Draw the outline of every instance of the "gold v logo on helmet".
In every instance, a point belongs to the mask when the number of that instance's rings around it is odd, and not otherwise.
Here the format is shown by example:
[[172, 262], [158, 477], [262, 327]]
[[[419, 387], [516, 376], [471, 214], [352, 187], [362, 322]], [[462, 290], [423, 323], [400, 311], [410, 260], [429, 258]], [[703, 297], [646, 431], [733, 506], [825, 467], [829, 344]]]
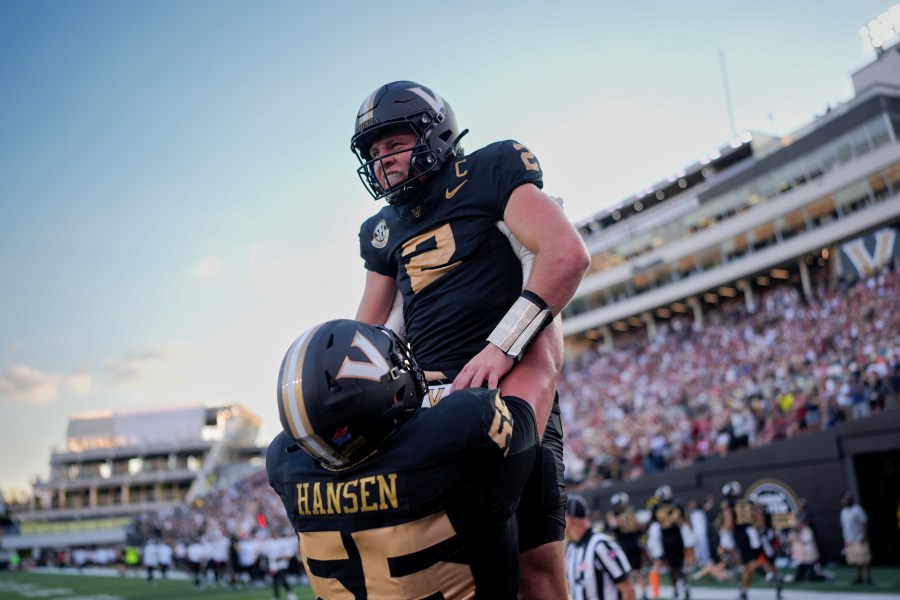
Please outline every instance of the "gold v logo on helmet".
[[350, 356], [346, 356], [335, 379], [349, 378], [365, 379], [379, 382], [390, 370], [390, 366], [385, 358], [369, 339], [356, 331], [351, 346], [360, 349], [365, 355], [368, 360], [367, 362], [351, 360]]

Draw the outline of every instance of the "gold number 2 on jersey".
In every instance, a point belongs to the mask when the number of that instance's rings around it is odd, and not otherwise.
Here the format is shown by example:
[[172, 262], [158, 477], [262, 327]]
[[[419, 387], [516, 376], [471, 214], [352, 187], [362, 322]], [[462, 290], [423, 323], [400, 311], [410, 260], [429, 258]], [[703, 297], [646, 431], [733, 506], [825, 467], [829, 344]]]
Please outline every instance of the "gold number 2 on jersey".
[[[418, 252], [412, 256], [406, 266], [406, 270], [414, 293], [418, 293], [425, 287], [461, 264], [461, 260], [450, 264], [449, 262], [457, 248], [450, 224], [447, 223], [413, 238], [404, 243], [402, 255], [406, 256]], [[423, 251], [419, 250], [419, 246], [432, 240], [436, 247]]]
[[536, 158], [532, 152], [522, 144], [516, 143], [512, 146], [516, 150], [522, 151], [520, 156], [525, 166], [526, 170], [531, 170], [540, 171], [540, 167]]

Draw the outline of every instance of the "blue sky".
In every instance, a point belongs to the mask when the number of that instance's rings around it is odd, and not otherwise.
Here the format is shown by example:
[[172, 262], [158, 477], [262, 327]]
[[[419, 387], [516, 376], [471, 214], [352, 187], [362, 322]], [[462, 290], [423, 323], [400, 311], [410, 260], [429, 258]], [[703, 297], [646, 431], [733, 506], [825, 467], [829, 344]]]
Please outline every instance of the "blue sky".
[[497, 139], [513, 138], [527, 144], [542, 161], [547, 192], [564, 198], [573, 221], [644, 188], [727, 142], [731, 135], [719, 58], [724, 54], [736, 128], [785, 135], [853, 95], [850, 74], [870, 60], [857, 29], [891, 6], [890, 0], [712, 2], [602, 1], [421, 3], [408, 1], [358, 2], [1, 0], [0, 10], [0, 336], [0, 490], [22, 490], [37, 474], [45, 478], [51, 449], [64, 447], [67, 415], [89, 411], [239, 402], [263, 417], [262, 444], [279, 429], [273, 400], [281, 355], [300, 331], [323, 320], [354, 315], [364, 277], [356, 239], [359, 223], [378, 208], [359, 183], [348, 142], [359, 103], [380, 84], [399, 79], [417, 80], [437, 90], [453, 105], [471, 150]]

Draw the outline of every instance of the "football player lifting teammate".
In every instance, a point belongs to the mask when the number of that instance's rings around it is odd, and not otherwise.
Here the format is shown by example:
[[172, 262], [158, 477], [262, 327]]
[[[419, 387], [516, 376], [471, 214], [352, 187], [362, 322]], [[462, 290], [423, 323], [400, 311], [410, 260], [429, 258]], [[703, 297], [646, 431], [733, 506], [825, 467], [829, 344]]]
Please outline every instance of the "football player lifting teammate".
[[[519, 556], [513, 514], [535, 460], [537, 444], [550, 410], [554, 379], [536, 372], [525, 386], [511, 382], [504, 397], [496, 390], [466, 388], [430, 410], [420, 409], [426, 393], [425, 378], [412, 355], [390, 330], [354, 321], [338, 320], [315, 326], [301, 335], [287, 350], [280, 369], [277, 402], [283, 430], [269, 446], [266, 460], [269, 481], [280, 497], [299, 538], [302, 561], [316, 597], [334, 600], [361, 598], [474, 598], [514, 600], [518, 595]], [[562, 346], [540, 340], [521, 364], [526, 370], [535, 356], [546, 352], [561, 361]]]

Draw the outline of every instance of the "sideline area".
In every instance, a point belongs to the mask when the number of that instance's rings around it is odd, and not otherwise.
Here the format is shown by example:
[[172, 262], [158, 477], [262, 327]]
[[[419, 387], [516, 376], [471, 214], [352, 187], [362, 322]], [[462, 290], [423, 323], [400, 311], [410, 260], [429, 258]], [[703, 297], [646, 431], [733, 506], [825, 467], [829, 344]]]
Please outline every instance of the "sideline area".
[[[89, 568], [80, 573], [74, 568], [44, 568], [34, 571], [0, 572], [0, 599], [7, 600], [31, 598], [66, 600], [148, 600], [159, 598], [171, 600], [271, 600], [272, 594], [271, 586], [229, 588], [210, 583], [196, 590], [183, 572], [170, 572], [168, 580], [159, 580], [152, 588], [145, 583], [143, 570], [134, 571], [123, 577], [116, 569], [100, 568]], [[900, 568], [882, 567], [873, 569], [874, 586], [858, 588], [849, 584], [852, 573], [845, 567], [838, 567], [836, 581], [804, 585], [804, 589], [793, 588], [791, 584], [786, 584], [783, 593], [783, 600], [847, 599], [854, 600], [900, 600]], [[695, 585], [691, 587], [691, 600], [731, 600], [737, 597], [736, 586]], [[760, 581], [755, 581], [748, 594], [749, 600], [775, 600], [774, 588]], [[294, 581], [293, 589], [299, 600], [310, 600], [314, 598], [309, 587]], [[671, 586], [661, 585], [658, 600], [669, 600], [672, 596]]]
[[[878, 593], [869, 589], [859, 592], [802, 590], [786, 587], [783, 591], [783, 600], [805, 600], [828, 599], [877, 600], [900, 600], [900, 593]], [[737, 588], [725, 588], [697, 587], [691, 586], [691, 600], [734, 600], [737, 596]], [[774, 600], [775, 596], [774, 589], [768, 586], [760, 586], [749, 589], [748, 600]], [[661, 586], [659, 600], [667, 600], [672, 598], [672, 588], [668, 586]]]

